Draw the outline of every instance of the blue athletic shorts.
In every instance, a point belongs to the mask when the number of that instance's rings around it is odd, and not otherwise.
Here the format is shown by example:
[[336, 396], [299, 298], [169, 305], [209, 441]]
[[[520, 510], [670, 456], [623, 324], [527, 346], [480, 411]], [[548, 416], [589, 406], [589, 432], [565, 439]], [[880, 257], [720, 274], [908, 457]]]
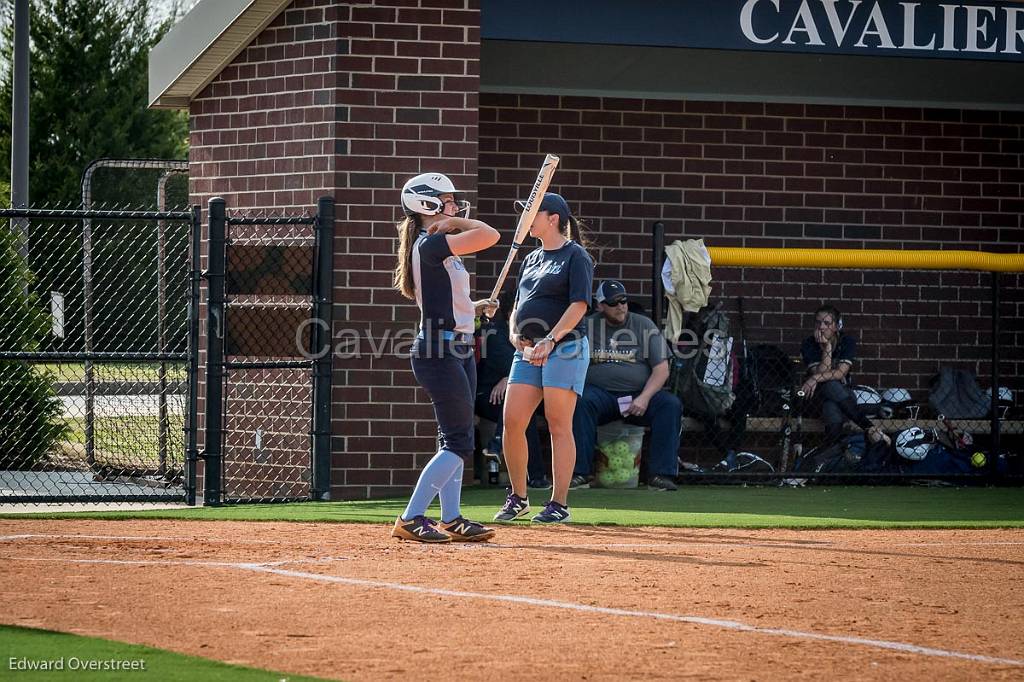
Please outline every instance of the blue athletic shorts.
[[544, 366], [534, 366], [524, 359], [520, 350], [515, 353], [508, 380], [510, 384], [518, 383], [532, 385], [540, 388], [553, 387], [571, 389], [582, 397], [589, 361], [589, 340], [585, 337], [579, 340], [568, 341], [561, 344], [553, 350]]

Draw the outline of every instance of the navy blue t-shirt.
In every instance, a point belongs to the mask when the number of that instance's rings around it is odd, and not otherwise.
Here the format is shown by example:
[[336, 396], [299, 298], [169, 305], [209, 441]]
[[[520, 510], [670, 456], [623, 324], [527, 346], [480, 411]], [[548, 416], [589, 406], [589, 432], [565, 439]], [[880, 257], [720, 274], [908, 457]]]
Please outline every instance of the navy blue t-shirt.
[[[519, 272], [516, 306], [516, 327], [520, 334], [536, 341], [549, 334], [571, 303], [579, 301], [590, 303], [594, 268], [593, 261], [585, 249], [571, 239], [558, 249], [550, 251], [538, 248], [525, 257]], [[575, 330], [562, 339], [585, 337], [585, 326], [582, 318]]]
[[412, 263], [416, 301], [421, 310], [420, 333], [430, 338], [439, 332], [456, 332], [472, 334], [474, 330], [475, 311], [470, 295], [470, 278], [460, 257], [452, 253], [445, 234], [437, 233], [430, 235], [423, 231], [413, 246]]
[[[832, 354], [832, 369], [837, 368], [839, 364], [846, 363], [852, 366], [855, 362], [857, 341], [855, 337], [846, 334], [842, 334], [837, 345]], [[801, 354], [804, 364], [808, 368], [821, 362], [822, 354], [820, 345], [813, 336], [804, 339], [801, 348]]]

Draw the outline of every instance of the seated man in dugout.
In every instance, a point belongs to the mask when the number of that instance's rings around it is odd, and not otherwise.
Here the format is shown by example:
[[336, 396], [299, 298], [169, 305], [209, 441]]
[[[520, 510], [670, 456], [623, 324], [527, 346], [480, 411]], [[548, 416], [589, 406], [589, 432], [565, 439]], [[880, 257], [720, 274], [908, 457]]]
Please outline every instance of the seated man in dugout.
[[669, 377], [668, 346], [654, 322], [645, 316], [627, 311], [628, 296], [624, 287], [619, 281], [608, 280], [601, 283], [596, 292], [596, 312], [586, 319], [591, 355], [584, 391], [575, 408], [573, 420], [573, 431], [577, 452], [571, 488], [588, 488], [594, 471], [594, 458], [598, 426], [620, 419], [629, 424], [650, 427], [646, 467], [648, 488], [662, 490], [676, 490], [682, 407], [678, 397], [662, 388]]
[[865, 431], [870, 443], [884, 442], [888, 444], [892, 441], [884, 432], [862, 413], [857, 404], [855, 396], [850, 386], [850, 371], [856, 359], [857, 340], [854, 336], [843, 331], [843, 319], [837, 308], [831, 305], [823, 305], [815, 311], [813, 335], [805, 338], [801, 346], [801, 355], [807, 371], [801, 389], [804, 393], [804, 410], [819, 411], [824, 424], [826, 444], [842, 438], [844, 421], [848, 419]]

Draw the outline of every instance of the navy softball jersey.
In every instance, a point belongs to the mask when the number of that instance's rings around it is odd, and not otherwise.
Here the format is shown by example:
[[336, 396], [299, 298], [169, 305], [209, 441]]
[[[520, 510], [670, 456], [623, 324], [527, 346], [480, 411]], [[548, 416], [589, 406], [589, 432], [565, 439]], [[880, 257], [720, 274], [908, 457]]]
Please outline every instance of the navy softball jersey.
[[422, 231], [413, 248], [413, 273], [417, 303], [421, 311], [420, 329], [423, 335], [428, 338], [446, 331], [473, 334], [474, 330], [475, 312], [470, 293], [470, 278], [461, 259], [452, 253], [444, 234], [429, 235]]
[[[525, 257], [520, 270], [516, 306], [516, 326], [520, 334], [536, 341], [549, 334], [571, 303], [581, 301], [590, 304], [594, 264], [586, 250], [571, 239], [560, 248], [549, 251], [539, 247]], [[585, 327], [582, 318], [575, 330], [565, 336], [563, 340], [585, 337]]]

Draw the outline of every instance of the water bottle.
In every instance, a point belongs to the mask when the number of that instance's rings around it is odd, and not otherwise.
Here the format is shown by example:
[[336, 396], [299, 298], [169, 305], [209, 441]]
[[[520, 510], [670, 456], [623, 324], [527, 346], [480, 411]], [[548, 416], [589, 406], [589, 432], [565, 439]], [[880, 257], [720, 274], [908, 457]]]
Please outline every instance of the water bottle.
[[488, 481], [489, 485], [494, 486], [498, 485], [499, 481], [499, 462], [497, 457], [490, 457], [487, 464], [488, 474]]

